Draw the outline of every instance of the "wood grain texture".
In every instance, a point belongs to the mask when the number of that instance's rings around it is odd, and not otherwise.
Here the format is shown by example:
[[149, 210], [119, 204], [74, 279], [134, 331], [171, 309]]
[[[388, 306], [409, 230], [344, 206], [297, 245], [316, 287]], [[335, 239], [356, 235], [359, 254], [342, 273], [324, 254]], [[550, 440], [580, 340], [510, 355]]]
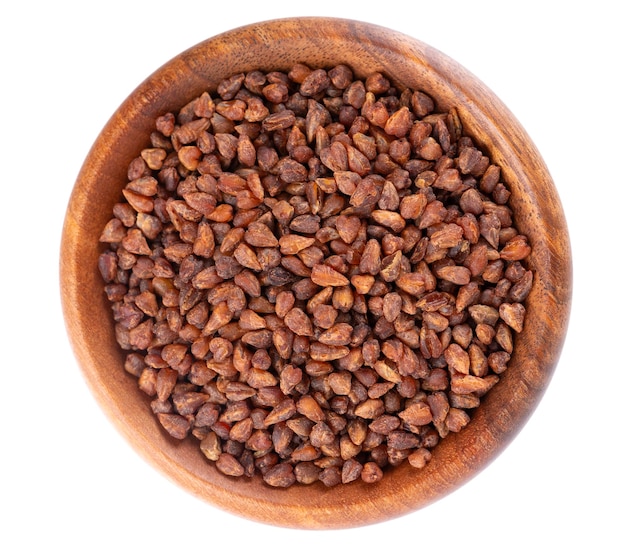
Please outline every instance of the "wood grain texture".
[[[572, 279], [569, 238], [565, 218], [555, 186], [541, 156], [517, 120], [484, 84], [448, 57], [417, 40], [388, 29], [349, 20], [300, 18], [270, 21], [239, 28], [207, 40], [180, 54], [145, 80], [117, 110], [95, 142], [79, 174], [66, 213], [60, 259], [61, 293], [67, 330], [78, 362], [96, 399], [118, 429], [144, 458], [189, 492], [232, 513], [266, 523], [311, 529], [352, 527], [378, 522], [417, 510], [450, 493], [486, 467], [511, 441], [536, 407], [554, 372], [565, 337], [570, 309]], [[136, 380], [122, 370], [123, 355], [116, 345], [110, 312], [97, 269], [97, 258], [101, 250], [98, 238], [125, 183], [126, 166], [148, 143], [148, 137], [157, 116], [180, 107], [231, 74], [254, 69], [286, 70], [299, 61], [314, 67], [329, 67], [343, 62], [351, 66], [359, 78], [380, 70], [401, 87], [419, 88], [432, 95], [442, 109], [457, 107], [464, 127], [502, 168], [502, 174], [512, 189], [512, 204], [519, 229], [528, 235], [534, 249], [529, 262], [537, 277], [527, 304], [526, 329], [517, 340], [514, 356], [500, 383], [490, 392], [466, 429], [443, 440], [435, 450], [431, 461], [421, 472], [403, 464], [373, 487], [358, 482], [329, 489], [320, 484], [284, 489], [271, 489], [258, 480], [231, 479], [222, 475], [204, 459], [194, 441], [174, 442], [160, 430], [146, 399], [137, 391]]]

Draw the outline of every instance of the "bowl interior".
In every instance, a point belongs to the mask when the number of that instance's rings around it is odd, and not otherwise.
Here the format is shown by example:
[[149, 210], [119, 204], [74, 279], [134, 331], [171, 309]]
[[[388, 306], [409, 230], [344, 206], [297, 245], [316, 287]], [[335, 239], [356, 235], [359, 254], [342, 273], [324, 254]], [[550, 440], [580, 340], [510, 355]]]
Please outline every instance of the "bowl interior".
[[[114, 423], [141, 455], [188, 491], [230, 512], [272, 524], [310, 528], [340, 528], [377, 522], [418, 509], [454, 490], [480, 471], [504, 449], [534, 410], [550, 379], [561, 350], [568, 320], [571, 285], [569, 238], [560, 202], [548, 171], [534, 145], [511, 113], [485, 86], [453, 60], [413, 38], [373, 25], [338, 19], [300, 18], [265, 22], [230, 31], [194, 46], [163, 66], [141, 84], [112, 117], [95, 142], [79, 174], [66, 214], [61, 253], [61, 290], [66, 323], [75, 354], [94, 395]], [[147, 400], [136, 388], [136, 379], [123, 371], [123, 355], [116, 345], [110, 310], [96, 266], [101, 247], [97, 240], [125, 183], [127, 165], [148, 143], [156, 116], [176, 110], [229, 75], [254, 69], [286, 70], [299, 61], [313, 67], [329, 67], [343, 62], [351, 66], [358, 78], [380, 70], [398, 86], [420, 89], [431, 95], [442, 110], [456, 107], [465, 129], [502, 169], [503, 178], [510, 186], [516, 224], [534, 245], [529, 264], [535, 275], [535, 284], [527, 302], [526, 330], [517, 339], [514, 355], [499, 384], [488, 395], [466, 429], [443, 440], [434, 451], [432, 461], [419, 472], [406, 464], [396, 468], [374, 487], [358, 482], [328, 489], [319, 484], [278, 489], [268, 487], [258, 479], [231, 479], [219, 473], [199, 452], [196, 441], [175, 442], [160, 429]]]

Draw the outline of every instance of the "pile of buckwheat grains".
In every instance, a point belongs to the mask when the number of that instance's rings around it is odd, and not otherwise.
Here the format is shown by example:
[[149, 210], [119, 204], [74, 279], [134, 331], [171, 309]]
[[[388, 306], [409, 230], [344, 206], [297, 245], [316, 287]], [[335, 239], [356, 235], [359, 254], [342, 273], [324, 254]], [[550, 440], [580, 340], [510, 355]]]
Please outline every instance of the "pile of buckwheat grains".
[[433, 99], [418, 90], [399, 90], [380, 72], [359, 81], [344, 64], [325, 70], [296, 65], [287, 73], [253, 71], [232, 76], [175, 112], [158, 117], [148, 147], [128, 167], [128, 183], [100, 237], [104, 248], [98, 262], [113, 313], [117, 342], [126, 353], [125, 370], [134, 375], [164, 430], [175, 439], [195, 437], [203, 454], [227, 475], [251, 477], [258, 473], [268, 485], [282, 487], [321, 481], [326, 487], [361, 479], [369, 483], [380, 480], [386, 470], [406, 460], [417, 469], [425, 466], [439, 440], [469, 424], [472, 411], [505, 371], [526, 314], [523, 303], [532, 286], [533, 275], [523, 262], [532, 248], [516, 229], [500, 169], [463, 132], [457, 111], [439, 112]]

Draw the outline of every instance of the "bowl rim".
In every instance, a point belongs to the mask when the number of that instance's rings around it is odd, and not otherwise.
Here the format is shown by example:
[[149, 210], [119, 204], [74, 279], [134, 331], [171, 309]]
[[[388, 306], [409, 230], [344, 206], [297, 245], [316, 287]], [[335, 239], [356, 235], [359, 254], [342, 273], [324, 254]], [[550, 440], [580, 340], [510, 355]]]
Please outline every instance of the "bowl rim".
[[[512, 113], [480, 80], [451, 58], [413, 37], [372, 23], [329, 17], [294, 17], [268, 20], [239, 27], [204, 40], [171, 59], [144, 80], [115, 111], [95, 141], [79, 173], [68, 204], [63, 227], [60, 260], [61, 299], [68, 336], [80, 369], [94, 397], [118, 430], [142, 457], [173, 481], [206, 502], [245, 518], [279, 526], [317, 529], [346, 528], [375, 523], [415, 511], [451, 493], [480, 472], [506, 448], [534, 411], [550, 382], [565, 340], [571, 301], [572, 271], [568, 229], [558, 194], [548, 170], [534, 144]], [[353, 485], [325, 488], [318, 484], [311, 487], [294, 487], [284, 490], [260, 486], [257, 481], [230, 479], [209, 468], [205, 474], [198, 471], [192, 458], [198, 449], [169, 442], [154, 423], [134, 424], [121, 397], [130, 383], [124, 369], [108, 369], [119, 357], [94, 352], [94, 344], [109, 341], [112, 329], [103, 326], [95, 316], [105, 297], [85, 299], [84, 290], [101, 285], [96, 268], [85, 269], [86, 259], [92, 259], [97, 245], [84, 240], [101, 228], [89, 213], [98, 196], [96, 188], [125, 180], [120, 170], [108, 173], [111, 160], [132, 143], [138, 152], [147, 139], [143, 129], [155, 112], [169, 110], [172, 99], [163, 91], [180, 88], [185, 94], [178, 107], [200, 94], [193, 92], [238, 71], [231, 68], [252, 67], [259, 49], [293, 55], [301, 36], [306, 36], [318, 47], [320, 64], [332, 58], [332, 49], [338, 44], [355, 48], [371, 67], [393, 68], [391, 80], [429, 78], [429, 92], [446, 108], [445, 103], [454, 104], [476, 140], [501, 167], [506, 182], [513, 181], [513, 208], [531, 212], [520, 221], [522, 231], [528, 229], [534, 241], [532, 267], [538, 277], [528, 301], [527, 318], [535, 330], [532, 342], [521, 340], [502, 382], [491, 391], [469, 424], [476, 430], [464, 431], [440, 442], [431, 461], [419, 474], [402, 464], [369, 491], [358, 493]], [[208, 59], [226, 59], [207, 76]], [[504, 390], [516, 389], [513, 398], [504, 399]]]

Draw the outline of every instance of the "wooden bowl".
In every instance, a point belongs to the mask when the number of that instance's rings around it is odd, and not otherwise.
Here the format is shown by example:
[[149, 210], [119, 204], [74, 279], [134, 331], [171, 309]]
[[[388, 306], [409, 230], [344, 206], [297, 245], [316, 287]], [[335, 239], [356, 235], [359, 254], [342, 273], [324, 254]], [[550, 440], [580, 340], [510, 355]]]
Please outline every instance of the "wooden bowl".
[[[391, 30], [355, 21], [326, 18], [298, 18], [270, 21], [239, 28], [207, 40], [178, 55], [145, 80], [116, 111], [95, 142], [78, 177], [66, 212], [60, 262], [62, 299], [67, 328], [77, 360], [96, 399], [120, 431], [143, 457], [184, 489], [214, 505], [238, 515], [266, 523], [299, 528], [342, 528], [375, 523], [417, 510], [455, 490], [488, 465], [510, 442], [534, 411], [552, 376], [565, 338], [571, 300], [571, 268], [569, 238], [562, 207], [549, 172], [528, 135], [501, 101], [483, 84], [454, 61], [420, 41]], [[266, 486], [260, 479], [233, 479], [220, 474], [201, 454], [194, 439], [176, 443], [161, 430], [134, 378], [122, 369], [124, 355], [116, 344], [110, 308], [96, 264], [101, 248], [98, 238], [125, 183], [127, 165], [148, 143], [156, 116], [178, 109], [231, 74], [253, 70], [287, 70], [298, 61], [313, 67], [327, 67], [346, 62], [361, 78], [374, 71], [381, 71], [398, 85], [427, 91], [444, 111], [455, 105], [465, 129], [501, 168], [512, 192], [511, 203], [519, 230], [528, 236], [534, 248], [528, 264], [535, 274], [535, 282], [527, 303], [526, 330], [519, 335], [509, 368], [483, 402], [465, 429], [440, 441], [430, 462], [422, 471], [403, 463], [374, 486], [359, 482], [327, 488], [320, 484], [277, 489]]]

